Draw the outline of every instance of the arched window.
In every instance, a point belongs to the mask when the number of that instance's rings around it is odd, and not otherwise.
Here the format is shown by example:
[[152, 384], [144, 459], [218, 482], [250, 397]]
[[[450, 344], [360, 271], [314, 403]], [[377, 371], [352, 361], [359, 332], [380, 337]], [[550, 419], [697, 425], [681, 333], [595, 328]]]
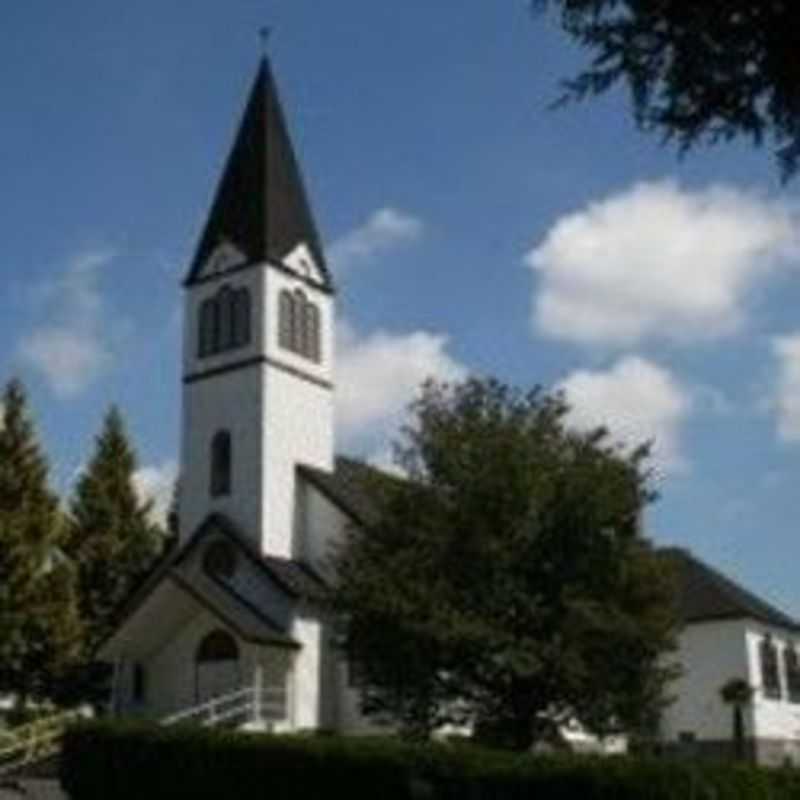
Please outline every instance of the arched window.
[[204, 357], [211, 354], [214, 349], [215, 319], [215, 302], [212, 298], [208, 298], [202, 302], [200, 308], [198, 330], [198, 357]]
[[762, 684], [765, 697], [773, 699], [781, 699], [781, 689], [778, 662], [778, 653], [777, 648], [771, 637], [768, 634], [761, 642], [759, 646], [760, 661]]
[[321, 325], [319, 307], [309, 300], [301, 288], [291, 292], [285, 289], [279, 294], [279, 318], [278, 341], [280, 346], [317, 363], [321, 360]]
[[203, 301], [200, 307], [198, 326], [198, 356], [203, 357], [243, 346], [249, 343], [251, 338], [251, 304], [249, 290], [243, 287], [235, 290], [225, 284], [214, 296]]
[[791, 703], [800, 703], [800, 661], [797, 650], [792, 644], [788, 644], [784, 652], [784, 662], [786, 677], [788, 698]]
[[251, 304], [249, 291], [245, 288], [240, 288], [233, 293], [233, 347], [243, 347], [250, 343], [251, 336]]
[[237, 661], [239, 657], [239, 649], [235, 639], [228, 632], [221, 630], [215, 630], [205, 636], [198, 647], [195, 660], [198, 664], [225, 661]]
[[278, 314], [279, 330], [278, 334], [279, 340], [279, 345], [285, 349], [292, 349], [292, 332], [294, 327], [295, 305], [294, 299], [289, 290], [284, 289], [280, 292], [279, 299], [279, 310]]
[[213, 497], [230, 495], [232, 487], [232, 447], [230, 433], [226, 430], [220, 430], [214, 436], [211, 443], [210, 466], [210, 493]]

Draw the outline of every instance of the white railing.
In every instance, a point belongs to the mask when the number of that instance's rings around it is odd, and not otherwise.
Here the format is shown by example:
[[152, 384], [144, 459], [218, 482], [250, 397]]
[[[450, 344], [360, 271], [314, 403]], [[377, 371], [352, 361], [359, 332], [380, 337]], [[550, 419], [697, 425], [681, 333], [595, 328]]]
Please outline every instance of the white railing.
[[256, 729], [267, 729], [278, 722], [284, 721], [287, 716], [287, 696], [286, 689], [282, 687], [247, 687], [227, 694], [216, 697], [206, 702], [170, 715], [161, 720], [161, 725], [193, 724], [211, 727], [219, 726], [244, 727], [251, 726]]
[[0, 777], [16, 771], [35, 762], [41, 761], [58, 752], [63, 735], [68, 725], [84, 716], [81, 711], [68, 711], [45, 717], [0, 733]]

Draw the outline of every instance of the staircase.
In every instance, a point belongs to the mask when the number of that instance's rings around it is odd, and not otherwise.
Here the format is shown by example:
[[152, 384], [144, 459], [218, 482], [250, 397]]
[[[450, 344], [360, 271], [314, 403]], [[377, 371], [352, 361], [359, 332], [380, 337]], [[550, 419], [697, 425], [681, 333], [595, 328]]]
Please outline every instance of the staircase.
[[[276, 725], [287, 722], [287, 693], [284, 687], [246, 687], [173, 714], [161, 720], [160, 724], [167, 726], [178, 724], [200, 725], [206, 727], [224, 727], [257, 732], [268, 732], [274, 730]], [[0, 731], [0, 787], [9, 780], [58, 756], [63, 735], [69, 725], [85, 716], [81, 711], [68, 711], [45, 717], [7, 731]]]
[[244, 730], [267, 732], [274, 730], [276, 724], [286, 721], [287, 695], [284, 687], [246, 687], [225, 695], [221, 695], [201, 704], [173, 714], [161, 720], [161, 725], [191, 724], [209, 727], [226, 727]]

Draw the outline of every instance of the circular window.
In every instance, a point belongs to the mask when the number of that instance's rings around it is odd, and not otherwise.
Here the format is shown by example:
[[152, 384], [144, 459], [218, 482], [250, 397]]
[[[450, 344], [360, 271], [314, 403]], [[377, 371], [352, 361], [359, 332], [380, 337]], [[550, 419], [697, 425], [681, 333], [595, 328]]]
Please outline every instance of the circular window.
[[204, 568], [211, 576], [229, 579], [234, 575], [236, 567], [236, 552], [230, 543], [225, 541], [215, 541], [210, 544], [206, 550], [203, 561]]

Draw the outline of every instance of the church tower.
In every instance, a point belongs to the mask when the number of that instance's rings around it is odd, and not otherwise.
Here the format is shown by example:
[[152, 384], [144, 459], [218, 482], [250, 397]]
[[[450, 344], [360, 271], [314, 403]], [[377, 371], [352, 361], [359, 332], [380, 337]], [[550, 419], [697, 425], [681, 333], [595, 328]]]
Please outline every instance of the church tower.
[[239, 129], [185, 282], [180, 523], [182, 541], [190, 537], [209, 514], [220, 512], [233, 521], [263, 554], [287, 557], [295, 556], [295, 468], [301, 464], [331, 471], [333, 464], [333, 355], [334, 289], [312, 216], [268, 60], [262, 60]]

